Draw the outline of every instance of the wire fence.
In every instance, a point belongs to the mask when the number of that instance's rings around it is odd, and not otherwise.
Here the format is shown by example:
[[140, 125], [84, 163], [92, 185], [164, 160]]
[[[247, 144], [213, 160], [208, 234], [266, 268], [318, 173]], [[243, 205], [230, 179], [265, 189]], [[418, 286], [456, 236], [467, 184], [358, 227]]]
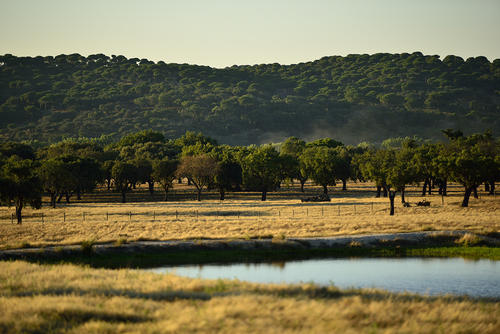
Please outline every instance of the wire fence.
[[[56, 222], [62, 223], [89, 222], [154, 222], [177, 221], [221, 221], [257, 220], [255, 221], [281, 219], [290, 220], [305, 219], [322, 219], [336, 217], [363, 215], [388, 215], [390, 207], [388, 203], [375, 202], [371, 203], [342, 204], [332, 203], [321, 205], [298, 205], [290, 207], [285, 206], [269, 208], [257, 206], [249, 206], [241, 209], [223, 205], [193, 209], [184, 208], [165, 210], [137, 211], [104, 211], [94, 212], [90, 211], [74, 212], [61, 211], [33, 213], [23, 216], [23, 222], [51, 223]], [[397, 206], [395, 210], [395, 215], [414, 214], [428, 214], [428, 211], [410, 210]], [[14, 213], [10, 215], [3, 215], [0, 219], [2, 223], [9, 222], [15, 224], [17, 220]], [[433, 209], [442, 206], [433, 205]]]

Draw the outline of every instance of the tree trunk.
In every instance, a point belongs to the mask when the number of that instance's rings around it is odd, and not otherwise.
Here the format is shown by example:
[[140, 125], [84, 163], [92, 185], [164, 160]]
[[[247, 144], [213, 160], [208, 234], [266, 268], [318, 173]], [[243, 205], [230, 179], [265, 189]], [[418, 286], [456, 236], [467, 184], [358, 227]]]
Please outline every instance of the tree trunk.
[[468, 187], [470, 188], [465, 187], [465, 192], [463, 201], [461, 206], [464, 207], [468, 207], [469, 199], [471, 194], [473, 190], [473, 187]]
[[111, 178], [107, 179], [107, 190], [110, 191], [111, 187]]
[[477, 199], [479, 198], [477, 190], [477, 186], [474, 186], [473, 189], [474, 198]]
[[54, 208], [56, 208], [56, 205], [57, 193], [53, 192], [51, 193], [50, 194], [50, 205]]
[[393, 216], [394, 214], [394, 201], [396, 193], [395, 191], [389, 191], [390, 208], [390, 215]]
[[300, 188], [301, 192], [305, 192], [304, 191], [305, 180], [300, 180], [301, 187]]
[[121, 193], [122, 203], [126, 203], [126, 188], [124, 189], [122, 189]]
[[164, 197], [164, 201], [168, 201], [168, 191], [169, 187], [167, 185], [165, 188], [164, 186], [164, 190], [165, 194]]
[[381, 194], [381, 186], [377, 186], [377, 189], [376, 198], [380, 198]]
[[199, 188], [197, 192], [197, 201], [201, 201], [201, 188]]
[[494, 195], [495, 191], [495, 183], [493, 180], [491, 183], [490, 181], [490, 186], [489, 195]]
[[383, 186], [383, 197], [387, 197], [388, 195], [388, 190], [386, 186]]
[[342, 179], [343, 187], [342, 185], [342, 190], [345, 191], [347, 190], [346, 183], [346, 179]]
[[489, 192], [490, 190], [490, 186], [489, 182], [485, 182], [484, 185], [484, 190], [485, 192]]
[[225, 192], [224, 188], [219, 188], [220, 199], [222, 202], [225, 198]]
[[16, 201], [16, 207], [15, 212], [17, 220], [17, 224], [22, 224], [22, 215], [23, 203], [22, 199]]
[[431, 195], [432, 191], [432, 182], [430, 178], [427, 184], [428, 184], [428, 195]]
[[188, 177], [188, 181], [187, 185], [191, 185], [191, 181]]
[[61, 193], [58, 198], [57, 201], [57, 203], [60, 203], [64, 195], [64, 193]]
[[182, 178], [178, 178], [178, 184], [181, 184], [182, 182]]
[[148, 185], [149, 191], [151, 196], [153, 196], [154, 192], [154, 181], [148, 181]]
[[443, 196], [447, 196], [447, 180], [445, 180], [447, 179], [443, 180], [442, 185], [443, 188], [442, 193]]
[[266, 201], [267, 197], [267, 190], [263, 190], [262, 193], [261, 201]]
[[323, 191], [324, 195], [328, 195], [328, 189], [327, 185], [323, 185]]
[[401, 189], [401, 202], [404, 203], [405, 203], [405, 187], [404, 185]]
[[77, 188], [76, 192], [77, 196], [77, 200], [81, 200], [81, 192], [80, 188]]
[[66, 203], [68, 203], [69, 205], [70, 201], [70, 196], [69, 192], [67, 192], [65, 193]]
[[426, 194], [427, 183], [427, 179], [425, 179], [424, 182], [422, 190], [422, 196], [425, 196]]

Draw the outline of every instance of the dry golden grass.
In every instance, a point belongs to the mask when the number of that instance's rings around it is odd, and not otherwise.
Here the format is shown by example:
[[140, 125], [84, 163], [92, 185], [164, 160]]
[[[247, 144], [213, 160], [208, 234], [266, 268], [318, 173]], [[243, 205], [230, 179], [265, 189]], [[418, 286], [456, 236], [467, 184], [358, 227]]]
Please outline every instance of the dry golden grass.
[[[93, 240], [99, 242], [130, 241], [142, 239], [161, 240], [215, 238], [294, 237], [319, 237], [354, 234], [383, 233], [393, 233], [428, 230], [467, 230], [475, 233], [500, 232], [500, 198], [482, 194], [480, 199], [471, 198], [470, 208], [459, 207], [463, 194], [461, 187], [451, 185], [448, 197], [444, 197], [444, 205], [440, 195], [425, 196], [431, 203], [431, 207], [418, 207], [414, 204], [422, 199], [417, 188], [411, 188], [406, 197], [413, 205], [409, 208], [402, 207], [400, 199], [396, 197], [396, 215], [388, 216], [388, 198], [374, 198], [373, 184], [348, 184], [348, 192], [343, 192], [336, 189], [331, 192], [332, 198], [331, 203], [301, 203], [299, 198], [304, 196], [295, 188], [285, 187], [275, 193], [270, 193], [267, 202], [260, 202], [258, 193], [247, 193], [229, 194], [225, 202], [218, 201], [216, 193], [204, 194], [205, 200], [199, 202], [188, 199], [194, 192], [184, 185], [178, 186], [172, 202], [147, 202], [149, 197], [144, 189], [139, 189], [129, 195], [134, 202], [123, 204], [117, 202], [119, 194], [101, 191], [85, 196], [83, 201], [66, 205], [62, 203], [56, 210], [44, 205], [42, 210], [24, 209], [25, 219], [22, 225], [11, 224], [12, 208], [0, 207], [0, 248], [42, 245], [76, 244], [86, 240]], [[308, 184], [306, 195], [318, 194], [321, 190]], [[154, 199], [162, 197], [159, 192]]]
[[175, 333], [180, 332], [263, 333], [298, 332], [323, 333], [498, 333], [500, 329], [500, 303], [443, 297], [432, 298], [400, 294], [392, 294], [375, 290], [339, 290], [334, 287], [323, 288], [312, 285], [264, 285], [225, 280], [205, 280], [184, 278], [169, 274], [159, 274], [130, 270], [116, 270], [94, 269], [70, 265], [38, 265], [18, 262], [0, 262], [0, 332], [13, 333], [46, 332], [99, 333]]

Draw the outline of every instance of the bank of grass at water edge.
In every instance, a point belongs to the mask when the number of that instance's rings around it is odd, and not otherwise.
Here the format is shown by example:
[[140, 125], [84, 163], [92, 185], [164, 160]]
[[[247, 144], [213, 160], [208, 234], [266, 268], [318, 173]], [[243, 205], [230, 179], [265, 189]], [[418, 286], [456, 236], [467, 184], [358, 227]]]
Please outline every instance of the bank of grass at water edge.
[[332, 286], [322, 287], [312, 284], [259, 284], [242, 282], [235, 280], [205, 280], [180, 277], [173, 274], [161, 274], [125, 269], [116, 270], [91, 268], [87, 266], [30, 264], [22, 261], [0, 262], [0, 333], [56, 333], [60, 332], [89, 333], [139, 332], [144, 333], [212, 332], [233, 333], [279, 332], [400, 333], [430, 333], [434, 332], [467, 333], [497, 333], [500, 329], [500, 304], [498, 300], [448, 296], [430, 297], [411, 294], [397, 294], [374, 289], [352, 290], [342, 290]]
[[55, 264], [68, 263], [86, 265], [97, 268], [148, 268], [167, 265], [202, 264], [213, 263], [250, 263], [281, 262], [312, 259], [331, 258], [362, 257], [458, 257], [474, 260], [484, 259], [500, 261], [500, 247], [482, 246], [429, 246], [425, 247], [403, 246], [361, 247], [355, 244], [345, 247], [304, 249], [285, 246], [262, 249], [208, 249], [198, 248], [187, 250], [160, 250], [154, 249], [143, 251], [136, 251], [132, 252], [118, 249], [110, 252], [100, 253], [95, 252], [92, 243], [84, 243], [77, 251], [67, 252], [59, 248], [55, 252], [47, 253], [42, 251], [15, 258], [42, 264]]

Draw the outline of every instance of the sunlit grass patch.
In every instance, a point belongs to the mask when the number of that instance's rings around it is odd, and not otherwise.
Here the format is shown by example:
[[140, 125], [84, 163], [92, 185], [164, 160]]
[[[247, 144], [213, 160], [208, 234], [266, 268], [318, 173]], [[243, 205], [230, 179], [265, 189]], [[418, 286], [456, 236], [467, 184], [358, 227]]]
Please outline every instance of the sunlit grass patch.
[[257, 284], [228, 280], [204, 280], [179, 277], [172, 274], [159, 274], [130, 270], [115, 270], [95, 269], [70, 265], [40, 265], [17, 262], [1, 262], [0, 281], [0, 330], [9, 333], [42, 332], [136, 332], [147, 333], [170, 332], [225, 332], [229, 333], [282, 332], [340, 332], [344, 333], [373, 332], [375, 323], [377, 332], [385, 333], [406, 332], [413, 333], [452, 332], [497, 333], [500, 326], [500, 306], [498, 302], [452, 297], [428, 297], [409, 294], [395, 294], [373, 289], [353, 290], [341, 290], [333, 286], [322, 287], [312, 284], [287, 285], [283, 284]]
[[[419, 231], [465, 230], [477, 234], [494, 234], [500, 232], [500, 199], [492, 196], [483, 196], [479, 199], [471, 199], [471, 208], [460, 208], [462, 188], [450, 185], [449, 196], [443, 201], [439, 195], [425, 195], [431, 203], [430, 207], [405, 207], [396, 202], [396, 216], [388, 217], [389, 201], [385, 198], [375, 198], [372, 184], [350, 183], [346, 192], [331, 190], [332, 201], [327, 203], [300, 203], [301, 195], [295, 188], [284, 188], [275, 193], [270, 193], [268, 202], [259, 202], [257, 193], [247, 193], [228, 195], [228, 199], [222, 202], [214, 199], [215, 193], [207, 194], [207, 198], [200, 202], [185, 199], [167, 202], [150, 202], [140, 201], [123, 204], [115, 202], [103, 202], [101, 196], [118, 196], [118, 194], [88, 194], [85, 202], [63, 205], [55, 209], [43, 206], [44, 224], [39, 218], [40, 211], [26, 209], [26, 219], [22, 225], [12, 224], [9, 219], [0, 219], [0, 248], [19, 248], [22, 241], [33, 246], [79, 244], [89, 239], [101, 243], [120, 243], [120, 239], [129, 242], [141, 240], [224, 239], [239, 239], [277, 237], [283, 235], [287, 238], [308, 237], [323, 237], [341, 235], [385, 233], [395, 233]], [[413, 203], [421, 199], [418, 189], [409, 187], [406, 200]], [[8, 217], [11, 209], [0, 206], [0, 217]], [[319, 192], [319, 188], [309, 185], [306, 189], [308, 194]]]

